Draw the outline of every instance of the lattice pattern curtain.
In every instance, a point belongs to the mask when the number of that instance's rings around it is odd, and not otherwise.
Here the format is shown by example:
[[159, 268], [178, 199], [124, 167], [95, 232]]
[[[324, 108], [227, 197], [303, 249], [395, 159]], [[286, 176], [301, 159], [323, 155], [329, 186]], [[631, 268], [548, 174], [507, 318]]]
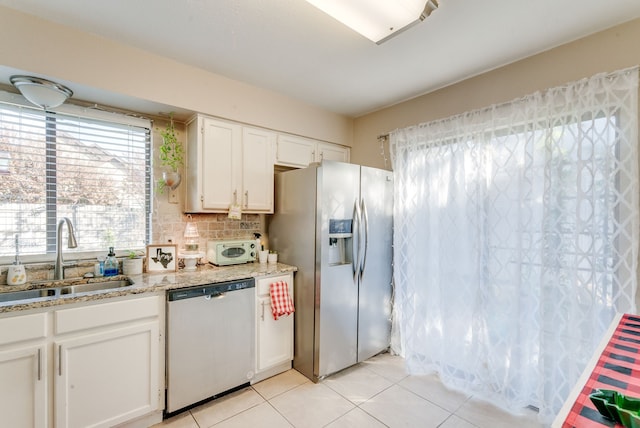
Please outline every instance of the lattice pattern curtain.
[[638, 67], [609, 74], [602, 74], [499, 105], [391, 132], [390, 141], [395, 178], [394, 247], [395, 302], [392, 348], [404, 356], [410, 373], [437, 372], [445, 384], [497, 403], [514, 412], [529, 405], [539, 408], [541, 421], [549, 423], [560, 408], [616, 312], [635, 312], [638, 252]]

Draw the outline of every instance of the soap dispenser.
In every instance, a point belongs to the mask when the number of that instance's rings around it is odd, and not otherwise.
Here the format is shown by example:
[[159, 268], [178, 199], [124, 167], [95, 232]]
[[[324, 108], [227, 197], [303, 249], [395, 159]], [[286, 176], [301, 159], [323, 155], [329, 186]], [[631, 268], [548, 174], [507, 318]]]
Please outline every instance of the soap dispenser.
[[18, 235], [15, 235], [15, 245], [16, 249], [15, 262], [8, 267], [7, 274], [7, 285], [20, 285], [26, 283], [26, 274], [24, 265], [20, 264], [19, 257], [19, 240]]
[[115, 256], [114, 247], [109, 247], [109, 252], [104, 263], [104, 275], [105, 277], [118, 275], [119, 270], [118, 267], [118, 262]]

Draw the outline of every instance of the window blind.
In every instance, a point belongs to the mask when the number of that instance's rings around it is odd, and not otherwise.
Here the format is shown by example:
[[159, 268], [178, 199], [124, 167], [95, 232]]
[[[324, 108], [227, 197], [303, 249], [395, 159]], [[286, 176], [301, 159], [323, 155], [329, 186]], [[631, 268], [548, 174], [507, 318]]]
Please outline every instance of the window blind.
[[[150, 233], [150, 122], [146, 127], [143, 120], [130, 120], [125, 116], [97, 112], [91, 117], [61, 112], [46, 112], [24, 106], [0, 102], [0, 185], [3, 190], [0, 200], [0, 257], [13, 255], [16, 251], [15, 236], [19, 236], [19, 254], [46, 257], [56, 251], [56, 224], [64, 217], [68, 217], [74, 225], [78, 246], [74, 249], [66, 249], [66, 238], [63, 242], [65, 253], [78, 253], [105, 252], [110, 245], [122, 250], [144, 248]], [[62, 236], [67, 237], [66, 226]], [[115, 116], [118, 120], [107, 120]]]

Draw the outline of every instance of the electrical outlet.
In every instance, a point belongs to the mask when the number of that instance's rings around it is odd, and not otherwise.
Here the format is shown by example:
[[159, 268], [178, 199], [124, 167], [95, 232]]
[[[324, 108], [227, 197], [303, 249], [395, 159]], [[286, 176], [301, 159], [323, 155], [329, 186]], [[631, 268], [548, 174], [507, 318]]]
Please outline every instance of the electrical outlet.
[[178, 204], [178, 192], [175, 190], [169, 190], [168, 201], [172, 204]]

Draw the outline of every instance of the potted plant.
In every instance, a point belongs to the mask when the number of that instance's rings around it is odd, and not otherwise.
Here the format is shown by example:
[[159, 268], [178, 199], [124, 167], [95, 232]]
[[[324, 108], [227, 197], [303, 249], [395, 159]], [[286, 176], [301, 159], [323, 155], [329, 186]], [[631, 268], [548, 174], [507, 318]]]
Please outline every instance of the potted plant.
[[183, 162], [184, 154], [182, 144], [178, 141], [172, 115], [170, 113], [168, 123], [165, 129], [160, 132], [162, 139], [162, 143], [159, 147], [159, 155], [160, 165], [166, 169], [162, 172], [162, 178], [158, 180], [156, 190], [162, 194], [166, 186], [173, 190], [180, 184], [181, 180], [179, 169]]
[[135, 275], [142, 274], [143, 268], [143, 260], [139, 253], [132, 250], [128, 250], [128, 256], [123, 260], [122, 265], [123, 275]]

